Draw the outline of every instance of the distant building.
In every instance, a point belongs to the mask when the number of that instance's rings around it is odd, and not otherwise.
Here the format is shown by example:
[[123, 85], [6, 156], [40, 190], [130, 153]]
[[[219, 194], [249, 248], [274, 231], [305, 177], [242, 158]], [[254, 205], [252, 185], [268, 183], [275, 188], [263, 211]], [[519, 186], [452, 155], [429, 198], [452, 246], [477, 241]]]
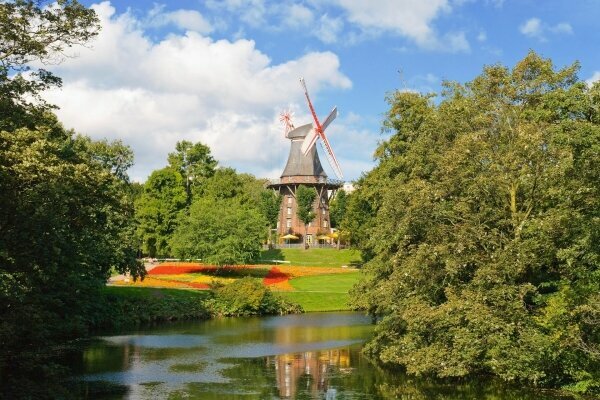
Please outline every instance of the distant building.
[[337, 190], [343, 186], [344, 181], [329, 179], [323, 169], [315, 145], [305, 157], [301, 150], [302, 142], [312, 128], [312, 124], [306, 124], [290, 131], [286, 136], [292, 141], [288, 160], [280, 179], [272, 180], [267, 186], [280, 193], [283, 198], [280, 211], [277, 232], [281, 236], [292, 234], [302, 239], [304, 232], [304, 224], [297, 216], [297, 210], [296, 191], [299, 185], [303, 185], [316, 188], [317, 196], [314, 204], [315, 218], [308, 226], [307, 231], [306, 243], [310, 244], [316, 242], [318, 235], [325, 235], [331, 232], [329, 209], [329, 201], [334, 197]]

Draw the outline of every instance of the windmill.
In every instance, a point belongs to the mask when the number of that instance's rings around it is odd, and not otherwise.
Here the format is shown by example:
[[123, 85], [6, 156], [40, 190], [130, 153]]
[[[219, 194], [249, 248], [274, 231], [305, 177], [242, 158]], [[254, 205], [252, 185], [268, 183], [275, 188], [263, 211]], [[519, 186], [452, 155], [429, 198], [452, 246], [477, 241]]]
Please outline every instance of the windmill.
[[[329, 203], [337, 191], [343, 184], [342, 180], [329, 179], [321, 164], [315, 144], [319, 139], [334, 171], [338, 177], [342, 177], [339, 165], [325, 134], [325, 130], [337, 116], [337, 108], [334, 108], [321, 124], [315, 112], [303, 79], [300, 79], [314, 122], [295, 127], [292, 121], [293, 114], [289, 111], [283, 111], [280, 115], [280, 120], [284, 126], [285, 137], [291, 141], [288, 159], [280, 178], [270, 181], [267, 186], [284, 197], [281, 205], [277, 230], [280, 237], [290, 234], [299, 237], [306, 235], [306, 243], [311, 243], [319, 238], [331, 233], [329, 209]], [[318, 194], [314, 204], [315, 218], [306, 228], [297, 216], [297, 208], [296, 191], [300, 185], [314, 188]]]
[[307, 88], [304, 79], [300, 77], [300, 82], [304, 92], [310, 110], [314, 121], [312, 130], [306, 137], [302, 144], [301, 151], [306, 157], [319, 138], [322, 140], [320, 142], [328, 161], [337, 177], [343, 180], [343, 175], [340, 166], [328, 140], [325, 134], [325, 130], [337, 116], [337, 107], [334, 107], [322, 124], [320, 122], [317, 116], [309, 96]]

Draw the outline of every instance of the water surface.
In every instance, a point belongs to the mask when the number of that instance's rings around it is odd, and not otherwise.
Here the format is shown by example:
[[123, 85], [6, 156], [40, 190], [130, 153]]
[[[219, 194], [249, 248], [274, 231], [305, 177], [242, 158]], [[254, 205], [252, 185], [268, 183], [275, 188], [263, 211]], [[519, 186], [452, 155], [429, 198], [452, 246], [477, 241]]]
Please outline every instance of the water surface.
[[[99, 337], [84, 348], [81, 358], [75, 367], [79, 372], [78, 378], [97, 388], [98, 382], [119, 390], [101, 398], [119, 399], [289, 399], [467, 399], [559, 399], [554, 393], [510, 387], [488, 380], [453, 383], [444, 383], [412, 379], [399, 372], [383, 371], [361, 355], [362, 344], [369, 338], [373, 328], [369, 318], [357, 313], [336, 312], [257, 318], [233, 318], [187, 323], [172, 324], [138, 331], [125, 335]], [[89, 398], [100, 398], [95, 390]]]

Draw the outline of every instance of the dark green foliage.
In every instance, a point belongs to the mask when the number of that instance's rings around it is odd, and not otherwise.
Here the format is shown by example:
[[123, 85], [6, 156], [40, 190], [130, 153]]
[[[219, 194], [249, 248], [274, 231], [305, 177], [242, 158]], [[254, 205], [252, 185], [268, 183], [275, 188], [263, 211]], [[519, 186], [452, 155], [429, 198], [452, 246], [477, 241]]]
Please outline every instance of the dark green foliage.
[[96, 330], [102, 329], [106, 330], [119, 329], [168, 321], [194, 319], [206, 319], [211, 316], [204, 304], [210, 293], [203, 291], [194, 291], [170, 289], [131, 288], [123, 287], [106, 287], [101, 291], [97, 302], [90, 308], [88, 316], [90, 326]]
[[279, 315], [302, 312], [301, 307], [295, 304], [289, 302], [273, 294], [260, 280], [249, 277], [245, 277], [225, 286], [218, 287], [213, 290], [215, 297], [206, 303], [212, 314], [218, 316], [240, 316], [263, 315]]
[[369, 225], [361, 231], [360, 244], [373, 259], [366, 265], [364, 281], [354, 290], [355, 305], [381, 318], [373, 341], [368, 344], [368, 351], [384, 363], [404, 366], [410, 374], [458, 377], [479, 374], [494, 374], [505, 380], [548, 386], [569, 386], [572, 390], [594, 392], [600, 387], [600, 327], [598, 315], [600, 284], [600, 132], [598, 124], [598, 83], [590, 88], [576, 79], [577, 64], [557, 71], [550, 62], [531, 52], [511, 70], [499, 65], [487, 66], [481, 76], [466, 84], [446, 83], [441, 103], [435, 105], [428, 96], [398, 91], [389, 97], [390, 107], [385, 126], [395, 134], [377, 150], [378, 166], [361, 180], [348, 209]]
[[[74, 136], [55, 123], [35, 130], [23, 128], [10, 132], [0, 131], [0, 372], [3, 376], [27, 352], [38, 352], [39, 347], [50, 346], [57, 341], [86, 334], [89, 328], [86, 317], [89, 306], [95, 302], [98, 290], [106, 281], [113, 269], [122, 273], [129, 272], [136, 278], [145, 272], [136, 260], [136, 250], [132, 227], [133, 207], [126, 180], [116, 175], [106, 163], [105, 154], [96, 152], [97, 148], [89, 139]], [[103, 143], [103, 149], [109, 149], [113, 144]]]

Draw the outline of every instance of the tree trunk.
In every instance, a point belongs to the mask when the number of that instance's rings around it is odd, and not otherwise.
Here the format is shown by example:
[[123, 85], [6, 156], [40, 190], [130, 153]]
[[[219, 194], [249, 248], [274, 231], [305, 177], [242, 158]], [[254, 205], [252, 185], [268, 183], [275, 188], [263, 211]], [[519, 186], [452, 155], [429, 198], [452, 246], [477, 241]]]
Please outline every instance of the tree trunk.
[[308, 248], [306, 238], [307, 240], [307, 224], [304, 224], [304, 238], [303, 236], [304, 248], [306, 250]]

